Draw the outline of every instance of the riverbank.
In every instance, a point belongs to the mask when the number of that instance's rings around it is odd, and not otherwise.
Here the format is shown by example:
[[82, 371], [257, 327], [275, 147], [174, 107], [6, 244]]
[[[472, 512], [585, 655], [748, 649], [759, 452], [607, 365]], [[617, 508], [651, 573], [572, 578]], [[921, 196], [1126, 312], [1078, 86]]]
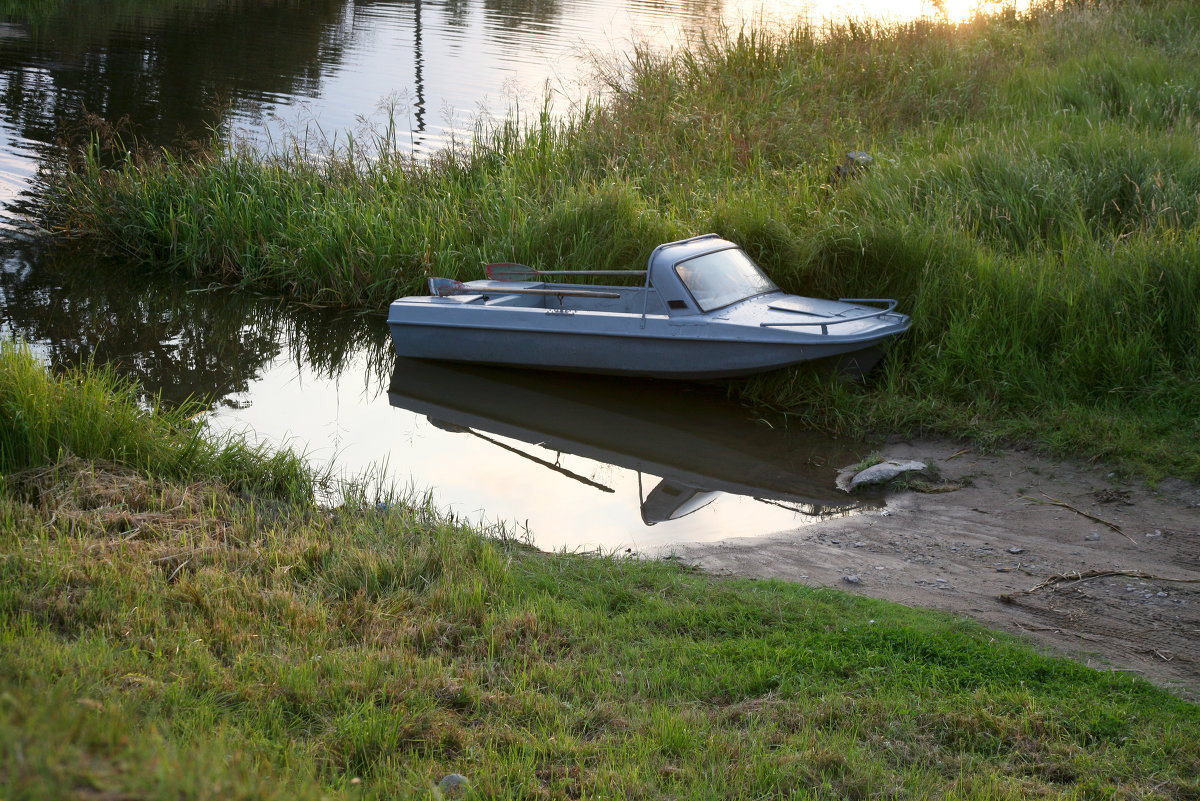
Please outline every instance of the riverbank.
[[[336, 509], [321, 508], [298, 486], [288, 456], [264, 452], [170, 468], [172, 455], [207, 441], [178, 420], [174, 428], [102, 377], [49, 378], [29, 356], [7, 345], [0, 352], [0, 430], [6, 455], [20, 442], [31, 456], [6, 468], [0, 491], [0, 631], [0, 787], [6, 797], [382, 798], [431, 796], [444, 775], [463, 774], [477, 797], [868, 797], [883, 792], [898, 798], [1124, 797], [1182, 799], [1200, 792], [1200, 717], [1195, 706], [1137, 679], [1039, 655], [1027, 646], [958, 619], [798, 585], [713, 579], [671, 563], [536, 552], [510, 541], [489, 539], [425, 507], [360, 493]], [[90, 413], [128, 422], [100, 446], [69, 408], [81, 397], [94, 399]], [[171, 445], [147, 462], [141, 441]], [[208, 453], [248, 453], [231, 440]], [[75, 421], [59, 428], [25, 423], [45, 419]]]
[[1137, 478], [1119, 478], [1102, 465], [1052, 459], [1017, 449], [976, 450], [954, 441], [894, 439], [879, 449], [879, 456], [898, 461], [919, 460], [939, 475], [936, 482], [908, 479], [887, 491], [886, 509], [833, 519], [763, 537], [731, 537], [721, 542], [678, 543], [657, 551], [716, 575], [793, 581], [966, 616], [989, 627], [1012, 633], [1099, 669], [1131, 670], [1192, 700], [1200, 699], [1200, 519], [1200, 485], [1171, 479], [1150, 486]]
[[[483, 262], [511, 260], [542, 267], [638, 268], [658, 242], [713, 229], [742, 243], [787, 291], [819, 296], [896, 297], [915, 322], [865, 387], [842, 387], [800, 368], [733, 385], [744, 402], [788, 410], [801, 422], [843, 432], [934, 431], [987, 443], [1020, 441], [1156, 477], [1200, 478], [1200, 237], [1198, 230], [1200, 86], [1200, 13], [1191, 2], [1070, 4], [954, 25], [918, 22], [885, 29], [857, 26], [819, 36], [814, 30], [719, 32], [674, 55], [641, 50], [624, 67], [601, 70], [608, 98], [563, 121], [549, 117], [482, 130], [471, 145], [420, 164], [406, 158], [386, 125], [377, 138], [314, 153], [298, 144], [266, 159], [234, 149], [176, 155], [154, 151], [106, 168], [128, 142], [101, 140], [47, 184], [48, 226], [131, 260], [326, 304], [380, 310], [395, 296], [419, 291], [425, 276], [478, 277]], [[851, 148], [873, 153], [874, 169], [835, 181], [834, 169]]]

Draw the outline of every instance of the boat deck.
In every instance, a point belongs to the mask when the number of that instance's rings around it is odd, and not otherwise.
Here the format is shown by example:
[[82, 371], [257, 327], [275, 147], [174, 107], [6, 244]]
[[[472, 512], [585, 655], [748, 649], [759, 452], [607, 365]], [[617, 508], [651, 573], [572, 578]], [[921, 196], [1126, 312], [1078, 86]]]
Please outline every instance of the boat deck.
[[[467, 306], [504, 307], [537, 310], [562, 310], [642, 315], [643, 311], [651, 315], [667, 315], [667, 309], [657, 292], [651, 291], [648, 298], [644, 287], [622, 287], [569, 284], [494, 282], [477, 281], [470, 284], [473, 289], [484, 290], [482, 294], [451, 296], [442, 300], [449, 300]], [[508, 289], [545, 289], [590, 292], [619, 292], [619, 298], [581, 296], [565, 294], [533, 295], [507, 293]], [[497, 284], [494, 295], [490, 290], [492, 283]]]

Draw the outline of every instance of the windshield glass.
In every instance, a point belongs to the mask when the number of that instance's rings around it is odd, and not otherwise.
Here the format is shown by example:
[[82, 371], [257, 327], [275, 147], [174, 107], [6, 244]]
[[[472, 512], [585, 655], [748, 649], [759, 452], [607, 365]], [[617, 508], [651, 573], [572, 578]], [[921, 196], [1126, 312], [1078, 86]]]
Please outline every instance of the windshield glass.
[[730, 248], [689, 259], [676, 265], [675, 269], [678, 275], [695, 299], [702, 311], [711, 311], [762, 293], [778, 291], [778, 287], [768, 278], [746, 253], [737, 248]]

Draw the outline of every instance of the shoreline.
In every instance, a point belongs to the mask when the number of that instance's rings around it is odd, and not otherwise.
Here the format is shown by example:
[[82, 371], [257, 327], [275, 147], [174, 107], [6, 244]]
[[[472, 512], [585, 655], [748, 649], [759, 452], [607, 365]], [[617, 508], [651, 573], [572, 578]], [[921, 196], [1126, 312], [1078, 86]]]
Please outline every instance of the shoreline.
[[[368, 311], [420, 290], [428, 276], [475, 279], [486, 262], [513, 261], [541, 269], [639, 269], [657, 244], [713, 230], [742, 246], [785, 292], [812, 297], [894, 297], [914, 322], [863, 386], [847, 388], [801, 368], [732, 384], [728, 392], [746, 405], [786, 412], [806, 427], [853, 435], [924, 431], [988, 444], [1022, 442], [1157, 478], [1167, 474], [1200, 479], [1200, 158], [1200, 102], [1183, 87], [1200, 84], [1200, 21], [1191, 2], [1161, 0], [1149, 6], [1121, 3], [1036, 9], [953, 24], [912, 23], [881, 30], [726, 32], [673, 55], [641, 51], [621, 69], [597, 67], [609, 101], [569, 119], [508, 120], [474, 139], [469, 148], [415, 165], [379, 130], [376, 159], [362, 159], [348, 145], [311, 153], [301, 147], [264, 159], [213, 145], [209, 153], [174, 154], [98, 132], [47, 185], [45, 227], [136, 263], [320, 304]], [[844, 176], [834, 170], [851, 150], [873, 153], [874, 167]]]
[[1200, 485], [1168, 478], [1151, 487], [1141, 480], [1120, 478], [1105, 467], [1052, 459], [1019, 450], [977, 450], [949, 440], [894, 440], [879, 450], [885, 458], [925, 460], [944, 481], [963, 483], [962, 489], [931, 494], [905, 489], [888, 491], [886, 510], [813, 523], [797, 529], [760, 537], [664, 547], [658, 553], [717, 576], [786, 580], [965, 616], [1098, 669], [1135, 672], [1193, 701], [1200, 698], [1200, 515]]

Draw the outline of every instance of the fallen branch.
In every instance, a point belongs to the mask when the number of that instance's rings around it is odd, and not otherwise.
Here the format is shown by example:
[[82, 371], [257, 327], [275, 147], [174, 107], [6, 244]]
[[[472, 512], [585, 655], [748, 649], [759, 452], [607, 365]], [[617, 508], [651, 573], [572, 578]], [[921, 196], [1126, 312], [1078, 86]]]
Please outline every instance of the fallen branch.
[[1192, 583], [1200, 583], [1200, 579], [1172, 578], [1158, 576], [1139, 571], [1101, 570], [1092, 570], [1083, 572], [1075, 571], [1052, 575], [1037, 585], [1025, 591], [1027, 595], [1036, 592], [1044, 588], [1068, 581], [1075, 583], [1094, 578], [1121, 576], [1161, 582]]
[[1074, 631], [1063, 627], [1045, 626], [1033, 626], [1014, 622], [1014, 626], [1019, 630], [1032, 632], [1037, 631], [1051, 631], [1057, 634], [1068, 635], [1090, 642], [1102, 642], [1102, 638], [1093, 637], [1078, 631]]
[[1081, 510], [1070, 504], [1052, 497], [1043, 492], [1042, 494], [1047, 500], [1041, 500], [1027, 496], [1019, 496], [1024, 500], [1038, 504], [1048, 504], [1065, 508], [1089, 519], [1106, 526], [1125, 537], [1136, 547], [1138, 544], [1134, 539], [1124, 532], [1122, 528], [1117, 524]]

